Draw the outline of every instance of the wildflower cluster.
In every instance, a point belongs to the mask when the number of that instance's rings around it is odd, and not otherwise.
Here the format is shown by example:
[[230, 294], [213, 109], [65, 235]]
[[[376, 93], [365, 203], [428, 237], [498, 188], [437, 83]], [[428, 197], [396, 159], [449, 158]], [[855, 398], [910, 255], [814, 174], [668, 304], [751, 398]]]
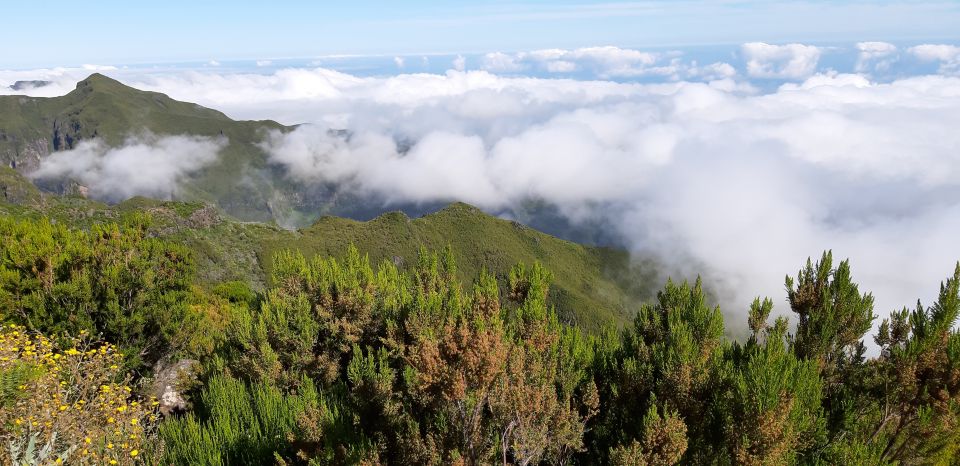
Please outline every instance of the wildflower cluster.
[[55, 455], [51, 463], [59, 463], [66, 452], [69, 464], [138, 464], [153, 437], [157, 417], [156, 400], [138, 400], [128, 383], [130, 379], [121, 372], [122, 356], [114, 345], [97, 344], [86, 334], [67, 339], [65, 345], [57, 344], [43, 335], [27, 332], [23, 326], [0, 326], [0, 443], [0, 462], [9, 463], [7, 446], [24, 444], [32, 437], [41, 445], [50, 445]]

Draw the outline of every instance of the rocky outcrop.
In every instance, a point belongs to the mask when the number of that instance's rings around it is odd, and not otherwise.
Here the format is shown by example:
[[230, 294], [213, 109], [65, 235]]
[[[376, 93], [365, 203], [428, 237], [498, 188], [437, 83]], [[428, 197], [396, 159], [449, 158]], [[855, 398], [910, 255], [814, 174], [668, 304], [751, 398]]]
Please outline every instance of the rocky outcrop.
[[19, 205], [24, 205], [35, 206], [40, 205], [42, 201], [42, 197], [38, 189], [28, 180], [14, 170], [10, 168], [0, 166], [0, 202], [4, 202]]
[[156, 397], [160, 404], [159, 409], [162, 414], [167, 415], [188, 411], [191, 407], [191, 402], [185, 393], [198, 383], [198, 374], [201, 366], [197, 360], [183, 359], [178, 361], [161, 360], [154, 367], [154, 378], [150, 388], [150, 395]]
[[3, 160], [5, 164], [21, 173], [28, 173], [39, 168], [41, 160], [51, 153], [48, 140], [43, 138], [22, 142], [0, 132], [0, 142], [6, 142], [7, 149], [2, 149], [3, 145], [0, 145], [0, 160]]

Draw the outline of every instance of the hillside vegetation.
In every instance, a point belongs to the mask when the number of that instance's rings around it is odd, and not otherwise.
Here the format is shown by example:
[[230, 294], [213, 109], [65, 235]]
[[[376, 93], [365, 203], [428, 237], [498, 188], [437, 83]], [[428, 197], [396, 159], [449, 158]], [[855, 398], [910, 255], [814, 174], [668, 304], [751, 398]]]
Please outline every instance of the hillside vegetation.
[[[235, 122], [218, 112], [127, 87], [95, 74], [66, 96], [49, 99], [0, 97], [0, 153], [11, 167], [0, 168], [0, 464], [363, 465], [601, 465], [869, 465], [960, 464], [960, 262], [940, 285], [937, 300], [889, 312], [873, 335], [869, 334], [879, 314], [869, 291], [858, 288], [853, 266], [827, 251], [785, 279], [790, 317], [775, 318], [772, 300], [759, 296], [748, 309], [726, 310], [747, 322], [727, 321], [700, 281], [658, 280], [658, 264], [632, 260], [624, 250], [577, 245], [457, 202], [416, 219], [395, 211], [364, 221], [325, 216], [296, 231], [249, 219], [275, 219], [279, 211], [319, 215], [335, 201], [319, 192], [305, 194], [267, 163], [256, 142], [261, 129], [289, 130], [271, 122]], [[185, 181], [182, 199], [166, 201], [137, 197], [113, 204], [38, 189], [20, 173], [52, 150], [66, 150], [94, 137], [119, 145], [133, 130], [229, 137], [230, 144], [215, 165]], [[865, 339], [872, 338], [880, 352], [868, 358]], [[735, 326], [750, 329], [742, 339], [729, 338]]]
[[[337, 256], [307, 256], [296, 250], [276, 249], [267, 286], [259, 292], [243, 281], [207, 282], [198, 279], [195, 252], [166, 237], [158, 237], [149, 212], [137, 209], [117, 222], [76, 229], [46, 218], [0, 217], [0, 443], [0, 461], [22, 464], [165, 464], [188, 465], [267, 464], [339, 465], [344, 464], [604, 464], [627, 465], [718, 464], [956, 464], [960, 413], [960, 333], [953, 329], [960, 314], [960, 263], [941, 285], [936, 302], [892, 312], [873, 337], [882, 352], [866, 358], [863, 342], [875, 317], [872, 295], [859, 289], [848, 261], [836, 263], [829, 251], [785, 280], [795, 327], [782, 317], [770, 322], [773, 302], [758, 298], [749, 309], [746, 341], [727, 340], [721, 309], [709, 305], [700, 282], [667, 282], [653, 302], [637, 307], [630, 325], [591, 334], [561, 320], [554, 310], [550, 283], [561, 278], [538, 262], [515, 264], [502, 279], [482, 270], [466, 282], [452, 245], [438, 252], [422, 250], [408, 263], [388, 259], [377, 264], [354, 246]], [[197, 211], [180, 204], [163, 206], [198, 222]], [[453, 206], [454, 214], [470, 214], [469, 207]]]
[[514, 264], [539, 262], [557, 273], [551, 296], [562, 320], [595, 331], [608, 324], [620, 325], [626, 321], [627, 310], [654, 295], [656, 268], [652, 263], [642, 267], [633, 263], [625, 251], [588, 247], [556, 238], [517, 223], [496, 218], [466, 204], [456, 203], [432, 214], [414, 220], [399, 212], [388, 213], [366, 222], [327, 216], [306, 228], [290, 231], [271, 224], [237, 221], [211, 205], [135, 198], [112, 206], [74, 196], [41, 195], [27, 180], [8, 169], [0, 173], [0, 192], [9, 192], [18, 203], [0, 203], [0, 212], [31, 218], [49, 217], [66, 224], [84, 228], [105, 222], [115, 222], [139, 213], [150, 214], [150, 233], [176, 241], [192, 250], [199, 266], [199, 278], [204, 284], [235, 280], [245, 282], [259, 290], [267, 286], [274, 267], [273, 258], [275, 252], [283, 249], [296, 250], [307, 256], [339, 256], [353, 244], [377, 262], [388, 260], [402, 266], [415, 263], [421, 247], [438, 250], [449, 246], [461, 265], [459, 278], [468, 281], [485, 269], [503, 282]]

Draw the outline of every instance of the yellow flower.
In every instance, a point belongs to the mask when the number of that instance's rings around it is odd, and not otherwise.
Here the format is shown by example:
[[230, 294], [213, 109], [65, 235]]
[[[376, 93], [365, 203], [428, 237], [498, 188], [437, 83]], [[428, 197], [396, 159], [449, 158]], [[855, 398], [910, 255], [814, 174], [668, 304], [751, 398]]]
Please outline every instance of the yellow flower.
[[132, 457], [136, 457], [139, 453], [138, 450], [133, 450], [130, 452], [130, 456]]
[[90, 444], [92, 441], [90, 437], [85, 437], [84, 441], [86, 444]]
[[118, 463], [117, 462], [115, 459], [111, 459], [109, 462], [109, 464], [113, 465]]
[[106, 445], [106, 447], [109, 449], [113, 449], [114, 446], [112, 442], [111, 442]]
[[135, 418], [134, 418], [130, 420], [130, 424], [132, 425], [136, 425], [138, 424], [138, 420]]

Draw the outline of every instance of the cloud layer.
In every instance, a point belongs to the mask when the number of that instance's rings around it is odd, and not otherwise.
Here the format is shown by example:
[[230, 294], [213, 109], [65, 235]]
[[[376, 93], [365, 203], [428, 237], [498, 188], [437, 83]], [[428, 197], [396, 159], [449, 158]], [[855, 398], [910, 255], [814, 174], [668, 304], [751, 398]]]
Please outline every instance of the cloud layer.
[[170, 136], [160, 137], [146, 135], [128, 140], [123, 146], [118, 148], [107, 147], [101, 140], [83, 141], [74, 149], [55, 153], [43, 160], [39, 169], [31, 174], [34, 179], [43, 180], [71, 179], [76, 181], [88, 189], [91, 197], [115, 202], [139, 195], [160, 199], [170, 199], [176, 196], [180, 180], [216, 160], [218, 153], [227, 141], [185, 136]]
[[[320, 123], [271, 140], [267, 146], [273, 158], [298, 179], [341, 183], [369, 197], [394, 203], [463, 200], [496, 212], [509, 211], [530, 198], [549, 200], [573, 220], [603, 218], [640, 254], [657, 256], [686, 276], [701, 273], [728, 293], [723, 300], [728, 309], [742, 310], [756, 293], [782, 297], [782, 276], [792, 272], [808, 257], [828, 248], [853, 259], [855, 273], [867, 290], [875, 290], [880, 314], [912, 302], [919, 296], [931, 297], [960, 254], [955, 235], [960, 229], [960, 99], [960, 79], [942, 76], [917, 77], [879, 84], [859, 75], [817, 75], [766, 94], [730, 81], [652, 85], [502, 78], [476, 72], [405, 78], [403, 85], [391, 78], [363, 85], [369, 95], [351, 93], [352, 110], [335, 126]], [[344, 127], [355, 133], [348, 141], [333, 135], [326, 129]], [[416, 141], [409, 149], [395, 141]], [[381, 95], [381, 90], [404, 91]]]
[[802, 79], [810, 76], [815, 72], [822, 52], [818, 47], [800, 44], [775, 45], [759, 42], [743, 44], [742, 52], [746, 61], [747, 72], [750, 77], [759, 78]]

